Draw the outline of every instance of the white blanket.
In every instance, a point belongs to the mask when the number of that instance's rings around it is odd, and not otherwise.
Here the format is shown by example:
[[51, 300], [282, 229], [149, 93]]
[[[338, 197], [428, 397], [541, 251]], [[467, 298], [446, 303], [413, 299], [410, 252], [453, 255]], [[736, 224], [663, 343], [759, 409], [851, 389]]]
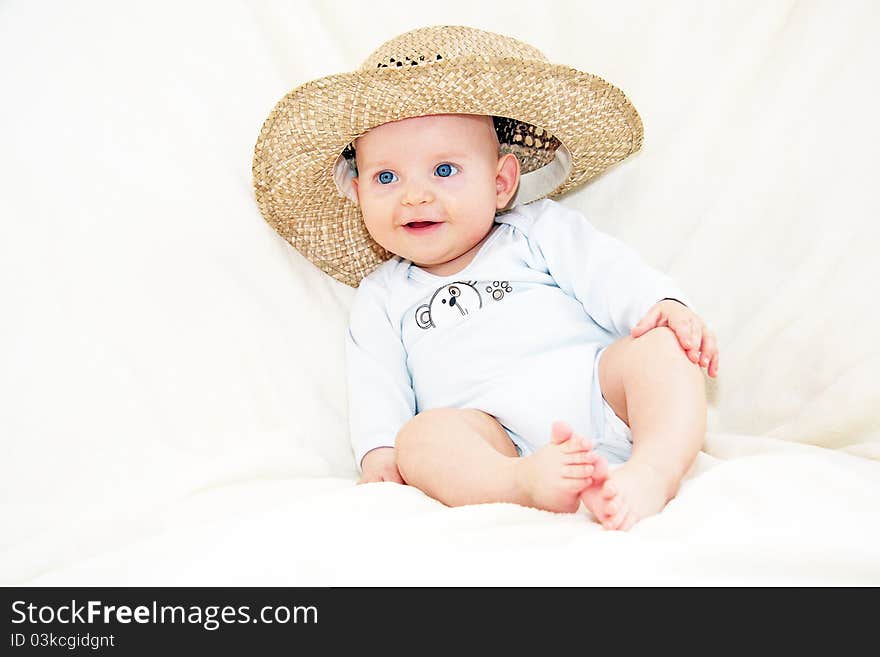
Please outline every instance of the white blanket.
[[[874, 2], [612, 3], [579, 0], [508, 8], [509, 2], [398, 3], [248, 2], [57, 3], [53, 6], [14, 0], [0, 4], [0, 354], [0, 583], [44, 585], [745, 584], [880, 584], [880, 348], [877, 344], [880, 216], [876, 177], [880, 10]], [[683, 285], [720, 342], [720, 377], [707, 382], [710, 405], [706, 448], [668, 508], [625, 533], [605, 532], [582, 512], [565, 516], [504, 503], [448, 508], [414, 488], [387, 483], [359, 486], [347, 436], [343, 336], [353, 291], [323, 274], [274, 233], [258, 213], [251, 186], [251, 158], [261, 123], [284, 93], [309, 79], [353, 69], [380, 43], [406, 30], [430, 24], [463, 24], [515, 36], [540, 48], [550, 60], [598, 74], [625, 90], [646, 125], [643, 150], [562, 202], [583, 211], [598, 227], [619, 237]]]

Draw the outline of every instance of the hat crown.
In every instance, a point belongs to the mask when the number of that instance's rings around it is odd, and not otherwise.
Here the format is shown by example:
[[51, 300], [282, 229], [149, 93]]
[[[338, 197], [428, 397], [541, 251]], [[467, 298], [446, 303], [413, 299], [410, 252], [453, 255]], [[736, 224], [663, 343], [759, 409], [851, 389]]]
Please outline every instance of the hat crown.
[[371, 71], [380, 68], [401, 68], [410, 66], [427, 65], [469, 56], [494, 57], [512, 57], [547, 62], [547, 58], [535, 47], [513, 38], [465, 26], [433, 26], [409, 31], [384, 43], [371, 53], [360, 67], [361, 71]]

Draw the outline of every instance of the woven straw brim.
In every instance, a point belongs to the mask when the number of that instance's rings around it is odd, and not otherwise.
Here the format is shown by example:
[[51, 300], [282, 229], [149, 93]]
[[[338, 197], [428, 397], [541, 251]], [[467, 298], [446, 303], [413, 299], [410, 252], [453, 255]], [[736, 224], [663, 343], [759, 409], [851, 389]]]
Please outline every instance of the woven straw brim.
[[364, 277], [392, 255], [370, 238], [357, 205], [339, 195], [333, 179], [333, 167], [342, 150], [357, 137], [378, 125], [410, 117], [448, 113], [494, 115], [518, 119], [546, 129], [564, 144], [573, 156], [570, 177], [547, 196], [555, 197], [578, 187], [641, 148], [643, 127], [635, 108], [620, 90], [599, 77], [566, 66], [519, 58], [466, 56], [427, 65], [340, 74], [314, 80], [292, 90], [279, 101], [263, 125], [255, 147], [253, 178], [257, 203], [266, 221], [296, 249], [329, 275], [350, 286], [357, 286]]

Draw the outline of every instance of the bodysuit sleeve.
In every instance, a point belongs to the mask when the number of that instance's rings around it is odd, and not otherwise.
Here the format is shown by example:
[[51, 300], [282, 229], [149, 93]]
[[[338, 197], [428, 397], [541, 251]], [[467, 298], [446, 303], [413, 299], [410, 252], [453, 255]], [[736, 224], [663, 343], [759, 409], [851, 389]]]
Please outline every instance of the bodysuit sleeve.
[[349, 329], [346, 336], [346, 369], [350, 436], [358, 470], [362, 472], [362, 458], [370, 451], [378, 447], [393, 447], [398, 430], [415, 414], [414, 394], [406, 362], [406, 355], [399, 331], [387, 312], [383, 286], [365, 278], [356, 292], [349, 319]]
[[654, 304], [666, 298], [674, 299], [693, 309], [693, 305], [669, 276], [647, 264], [636, 251], [616, 238], [598, 230], [581, 213], [556, 202], [548, 203], [548, 209], [540, 215], [531, 227], [529, 238], [533, 249], [540, 253], [549, 273], [564, 292], [577, 298], [595, 322], [618, 337], [628, 336], [630, 331]]

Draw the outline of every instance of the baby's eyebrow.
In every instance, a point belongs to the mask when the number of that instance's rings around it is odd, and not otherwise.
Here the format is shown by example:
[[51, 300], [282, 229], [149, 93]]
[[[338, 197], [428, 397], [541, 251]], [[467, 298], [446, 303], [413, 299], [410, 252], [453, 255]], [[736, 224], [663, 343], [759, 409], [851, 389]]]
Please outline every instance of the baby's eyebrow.
[[394, 167], [393, 163], [385, 161], [380, 161], [373, 163], [367, 163], [362, 169], [365, 171], [371, 171], [383, 167]]
[[441, 160], [442, 159], [462, 159], [467, 158], [469, 154], [464, 152], [458, 151], [448, 151], [435, 155], [435, 159]]
[[[468, 157], [466, 153], [457, 151], [446, 151], [435, 155], [431, 158], [436, 161], [449, 160], [447, 159], [458, 160]], [[365, 172], [369, 172], [383, 168], [395, 168], [395, 163], [384, 160], [381, 160], [375, 163], [369, 162], [361, 169]]]

